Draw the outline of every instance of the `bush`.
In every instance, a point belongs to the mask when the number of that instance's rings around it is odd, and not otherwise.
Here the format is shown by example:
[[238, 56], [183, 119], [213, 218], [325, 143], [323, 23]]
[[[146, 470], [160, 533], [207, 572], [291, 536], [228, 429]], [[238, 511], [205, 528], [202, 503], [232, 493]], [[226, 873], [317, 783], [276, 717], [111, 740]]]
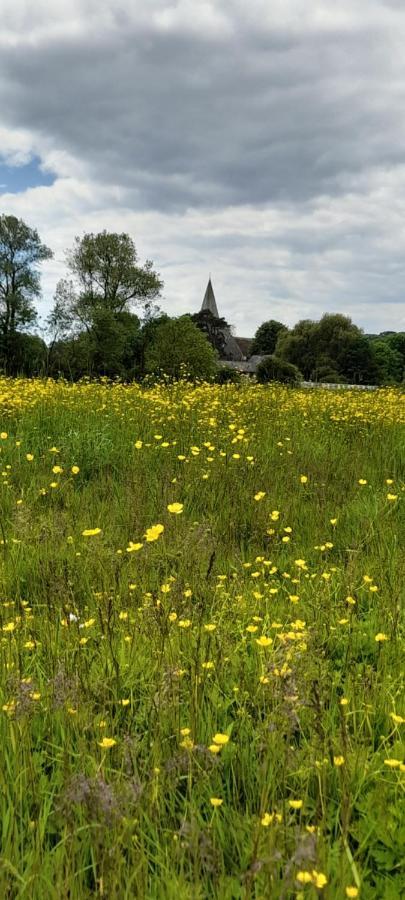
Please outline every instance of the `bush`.
[[348, 384], [348, 379], [341, 375], [336, 372], [328, 372], [318, 379], [318, 383], [323, 384]]
[[146, 369], [148, 373], [160, 376], [166, 376], [172, 379], [208, 379], [217, 374], [217, 356], [213, 348], [202, 332], [195, 326], [188, 315], [177, 318], [169, 319], [156, 327], [151, 343], [146, 350]]
[[216, 383], [221, 385], [230, 383], [231, 384], [237, 384], [241, 383], [241, 375], [239, 371], [230, 366], [221, 366], [219, 369], [215, 379]]
[[303, 378], [298, 368], [294, 365], [278, 358], [278, 357], [271, 355], [264, 358], [259, 364], [256, 371], [257, 382], [264, 384], [273, 381], [285, 384], [297, 384]]

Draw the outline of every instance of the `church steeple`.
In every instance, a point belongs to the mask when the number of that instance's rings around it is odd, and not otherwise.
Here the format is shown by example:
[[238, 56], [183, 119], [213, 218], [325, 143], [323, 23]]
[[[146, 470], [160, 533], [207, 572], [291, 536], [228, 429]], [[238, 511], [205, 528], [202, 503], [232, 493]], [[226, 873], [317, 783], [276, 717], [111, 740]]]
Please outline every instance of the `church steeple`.
[[215, 318], [219, 318], [219, 315], [214, 292], [212, 285], [211, 278], [210, 276], [207, 287], [202, 304], [201, 311], [208, 310]]

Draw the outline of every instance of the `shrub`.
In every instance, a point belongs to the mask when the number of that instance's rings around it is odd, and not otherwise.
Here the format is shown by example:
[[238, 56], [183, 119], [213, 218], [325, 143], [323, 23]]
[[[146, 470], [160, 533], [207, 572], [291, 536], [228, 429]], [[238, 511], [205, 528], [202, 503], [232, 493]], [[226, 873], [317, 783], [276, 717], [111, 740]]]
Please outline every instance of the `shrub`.
[[229, 383], [234, 384], [239, 384], [241, 381], [241, 375], [239, 371], [235, 369], [230, 366], [221, 366], [218, 371], [215, 381], [219, 384], [225, 384]]
[[146, 350], [146, 366], [147, 372], [156, 375], [165, 375], [172, 379], [187, 378], [191, 380], [200, 379], [208, 379], [217, 374], [217, 357], [213, 348], [202, 332], [194, 325], [189, 316], [183, 316], [165, 321], [157, 326], [150, 345]]
[[331, 371], [323, 375], [318, 379], [319, 383], [324, 384], [348, 384], [348, 379], [341, 375], [336, 372]]
[[272, 381], [276, 381], [285, 384], [297, 384], [303, 378], [298, 368], [294, 365], [278, 358], [278, 357], [271, 355], [264, 358], [259, 364], [256, 371], [256, 375], [258, 382], [264, 384]]

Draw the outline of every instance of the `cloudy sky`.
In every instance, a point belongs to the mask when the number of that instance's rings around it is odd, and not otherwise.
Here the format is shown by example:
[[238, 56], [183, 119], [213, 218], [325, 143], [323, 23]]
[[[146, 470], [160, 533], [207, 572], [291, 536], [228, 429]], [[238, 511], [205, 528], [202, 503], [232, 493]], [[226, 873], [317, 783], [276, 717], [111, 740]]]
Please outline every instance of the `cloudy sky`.
[[167, 0], [0, 0], [0, 212], [16, 214], [38, 229], [43, 240], [54, 250], [55, 259], [44, 267], [42, 313], [49, 308], [56, 282], [65, 272], [64, 252], [76, 235], [104, 228], [132, 234], [141, 259], [151, 258], [165, 281], [162, 307], [172, 315], [199, 309], [210, 271], [220, 312], [235, 325], [238, 334], [251, 335], [262, 320], [273, 317], [291, 325], [301, 318], [316, 318], [326, 311], [344, 311], [368, 332], [405, 329], [405, 4], [399, 0]]

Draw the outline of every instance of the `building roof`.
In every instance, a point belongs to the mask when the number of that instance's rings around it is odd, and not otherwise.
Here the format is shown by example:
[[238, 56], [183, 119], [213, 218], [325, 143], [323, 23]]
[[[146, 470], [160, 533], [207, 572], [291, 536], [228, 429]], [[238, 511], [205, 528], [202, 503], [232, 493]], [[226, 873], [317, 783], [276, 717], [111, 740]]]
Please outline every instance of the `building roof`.
[[211, 312], [214, 317], [219, 318], [219, 315], [214, 292], [212, 287], [211, 278], [209, 278], [207, 288], [204, 297], [202, 305], [201, 310], [207, 310]]
[[266, 357], [259, 355], [255, 355], [246, 360], [220, 360], [219, 363], [222, 366], [226, 367], [230, 367], [242, 373], [249, 374], [255, 374], [258, 364]]
[[240, 337], [236, 335], [235, 339], [238, 345], [239, 346], [244, 357], [248, 357], [250, 353], [250, 349], [253, 342], [253, 338]]
[[[225, 326], [222, 330], [225, 341], [222, 353], [224, 358], [228, 360], [243, 361], [249, 355], [249, 351], [252, 339], [234, 337], [229, 326]], [[216, 319], [220, 318], [211, 279], [210, 276], [202, 304], [201, 311], [209, 311]]]

